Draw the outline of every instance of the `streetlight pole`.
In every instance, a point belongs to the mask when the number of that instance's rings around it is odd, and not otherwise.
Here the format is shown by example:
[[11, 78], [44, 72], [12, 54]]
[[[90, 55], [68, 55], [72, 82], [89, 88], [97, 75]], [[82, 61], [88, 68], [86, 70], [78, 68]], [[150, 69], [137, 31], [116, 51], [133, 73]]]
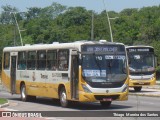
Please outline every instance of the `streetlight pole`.
[[92, 15], [91, 28], [91, 40], [94, 40], [94, 14], [92, 10]]
[[110, 34], [111, 42], [113, 42], [113, 37], [112, 30], [110, 22], [110, 20], [107, 9], [106, 10], [106, 6], [104, 0], [103, 1], [103, 2], [105, 9], [106, 13], [109, 26]]
[[16, 24], [19, 34], [21, 42], [22, 47], [23, 45], [22, 36], [21, 35], [21, 31], [18, 24], [15, 14], [17, 13], [15, 12], [9, 12], [13, 14]]

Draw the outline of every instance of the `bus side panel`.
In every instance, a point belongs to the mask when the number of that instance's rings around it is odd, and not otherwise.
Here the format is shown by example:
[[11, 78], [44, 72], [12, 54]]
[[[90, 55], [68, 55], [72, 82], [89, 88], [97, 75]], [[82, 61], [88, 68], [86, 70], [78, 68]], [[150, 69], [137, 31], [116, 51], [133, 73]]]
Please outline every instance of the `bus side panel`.
[[70, 96], [69, 98], [70, 94], [70, 89], [69, 85], [70, 87], [69, 82], [65, 83], [61, 82], [59, 83], [52, 83], [54, 84], [47, 83], [46, 86], [46, 92], [45, 97], [47, 97], [59, 99], [59, 90], [58, 92], [59, 85], [63, 85], [65, 88], [67, 95], [67, 99], [70, 100]]
[[45, 96], [48, 97], [55, 98], [59, 98], [59, 94], [58, 91], [59, 93], [58, 89], [60, 85], [63, 85], [65, 87], [67, 94], [67, 98], [70, 99], [70, 85], [68, 75], [68, 71], [64, 73], [65, 72], [50, 71], [47, 72], [48, 78], [47, 77], [46, 81], [45, 85], [46, 83]]
[[53, 84], [47, 83], [46, 86], [46, 92], [45, 96], [48, 97], [55, 98], [59, 98], [58, 93], [58, 84], [52, 83]]
[[20, 94], [20, 85], [21, 81], [20, 80], [16, 80], [16, 93], [19, 94]]
[[[11, 86], [11, 82], [10, 82], [10, 67], [9, 66], [10, 65], [10, 57], [9, 57], [8, 62], [9, 64], [7, 70], [4, 69], [4, 62], [5, 60], [4, 59], [6, 58], [4, 57], [4, 51], [2, 56], [2, 72], [1, 72], [1, 80], [4, 87], [7, 88], [8, 91], [11, 92], [11, 87], [10, 86]], [[10, 56], [10, 55], [9, 56]]]
[[[71, 93], [70, 92], [68, 89], [67, 85], [63, 83], [55, 84], [46, 84], [46, 86], [45, 95], [44, 93], [43, 97], [47, 97], [52, 98], [59, 99], [58, 88], [59, 85], [60, 84], [61, 84], [64, 85], [67, 92], [67, 95]], [[42, 96], [42, 94], [40, 95], [38, 96]], [[70, 98], [66, 98], [69, 99], [70, 101]]]
[[[68, 95], [70, 95], [70, 86], [68, 78], [68, 76], [66, 76], [69, 73], [65, 73], [65, 76], [62, 75], [64, 73], [59, 72], [47, 71], [36, 71], [32, 70], [28, 71], [22, 70], [24, 71], [17, 71], [17, 75], [18, 79], [16, 86], [17, 90], [17, 93], [20, 93], [20, 86], [21, 82], [24, 82], [26, 86], [28, 96], [29, 95], [37, 96], [48, 97], [55, 98], [59, 98], [58, 90], [59, 84], [64, 85]], [[68, 99], [70, 99], [69, 96]]]
[[48, 75], [47, 79], [45, 81], [45, 96], [48, 97], [54, 98], [58, 98], [58, 85], [57, 80], [58, 82], [57, 75], [55, 72], [54, 70], [54, 72], [50, 71], [47, 71], [47, 75]]
[[44, 96], [45, 98], [45, 88], [42, 86], [46, 83], [36, 82], [37, 83], [30, 82], [26, 82], [27, 87], [27, 91], [28, 95], [39, 96]]
[[2, 83], [9, 91], [10, 93], [11, 91], [11, 87], [10, 89], [11, 84], [10, 79], [10, 71], [8, 70], [2, 70], [2, 77], [1, 81], [2, 79]]
[[18, 81], [17, 84], [18, 92], [20, 92], [21, 82], [23, 82], [25, 84], [27, 92], [28, 95], [39, 96], [44, 96], [45, 94], [45, 80], [43, 79], [41, 79], [41, 74], [42, 74], [44, 73], [39, 74], [39, 72], [34, 70], [19, 70], [18, 72], [17, 70], [17, 75], [18, 79], [17, 77]]

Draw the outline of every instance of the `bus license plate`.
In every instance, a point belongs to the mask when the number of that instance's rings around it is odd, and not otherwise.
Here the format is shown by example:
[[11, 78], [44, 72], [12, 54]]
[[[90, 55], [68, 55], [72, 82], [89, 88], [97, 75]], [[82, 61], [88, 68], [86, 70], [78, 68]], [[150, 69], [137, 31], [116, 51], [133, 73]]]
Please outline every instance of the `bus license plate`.
[[103, 98], [103, 101], [112, 101], [112, 98]]
[[142, 85], [145, 83], [141, 82], [138, 84]]

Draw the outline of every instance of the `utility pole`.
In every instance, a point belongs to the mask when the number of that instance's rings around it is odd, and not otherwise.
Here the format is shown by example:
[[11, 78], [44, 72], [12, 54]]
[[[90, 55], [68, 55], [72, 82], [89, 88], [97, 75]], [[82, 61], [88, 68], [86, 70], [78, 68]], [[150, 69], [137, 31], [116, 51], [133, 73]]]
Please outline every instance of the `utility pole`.
[[91, 26], [91, 40], [94, 40], [94, 14], [92, 10], [92, 19], [91, 23], [92, 21]]
[[16, 46], [16, 25], [14, 23], [13, 34], [14, 32], [13, 38], [14, 36], [14, 46]]
[[103, 1], [103, 2], [105, 9], [106, 13], [109, 26], [110, 34], [111, 42], [113, 42], [113, 39], [112, 30], [109, 17], [108, 12], [106, 8], [106, 6], [104, 0]]
[[15, 12], [9, 12], [13, 14], [16, 24], [19, 34], [21, 42], [22, 47], [23, 45], [22, 36], [21, 35], [21, 31], [18, 24], [15, 14], [17, 13]]

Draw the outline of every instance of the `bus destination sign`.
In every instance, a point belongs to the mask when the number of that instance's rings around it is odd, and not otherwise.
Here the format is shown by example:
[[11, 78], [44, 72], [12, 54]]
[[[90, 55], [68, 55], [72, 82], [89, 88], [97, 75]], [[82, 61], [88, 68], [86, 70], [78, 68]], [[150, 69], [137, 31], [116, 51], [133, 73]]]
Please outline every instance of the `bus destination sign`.
[[130, 48], [126, 51], [131, 52], [154, 52], [153, 48]]
[[120, 46], [119, 44], [119, 46], [111, 45], [83, 45], [82, 47], [82, 51], [85, 52], [122, 52], [126, 51], [124, 50], [124, 46]]

